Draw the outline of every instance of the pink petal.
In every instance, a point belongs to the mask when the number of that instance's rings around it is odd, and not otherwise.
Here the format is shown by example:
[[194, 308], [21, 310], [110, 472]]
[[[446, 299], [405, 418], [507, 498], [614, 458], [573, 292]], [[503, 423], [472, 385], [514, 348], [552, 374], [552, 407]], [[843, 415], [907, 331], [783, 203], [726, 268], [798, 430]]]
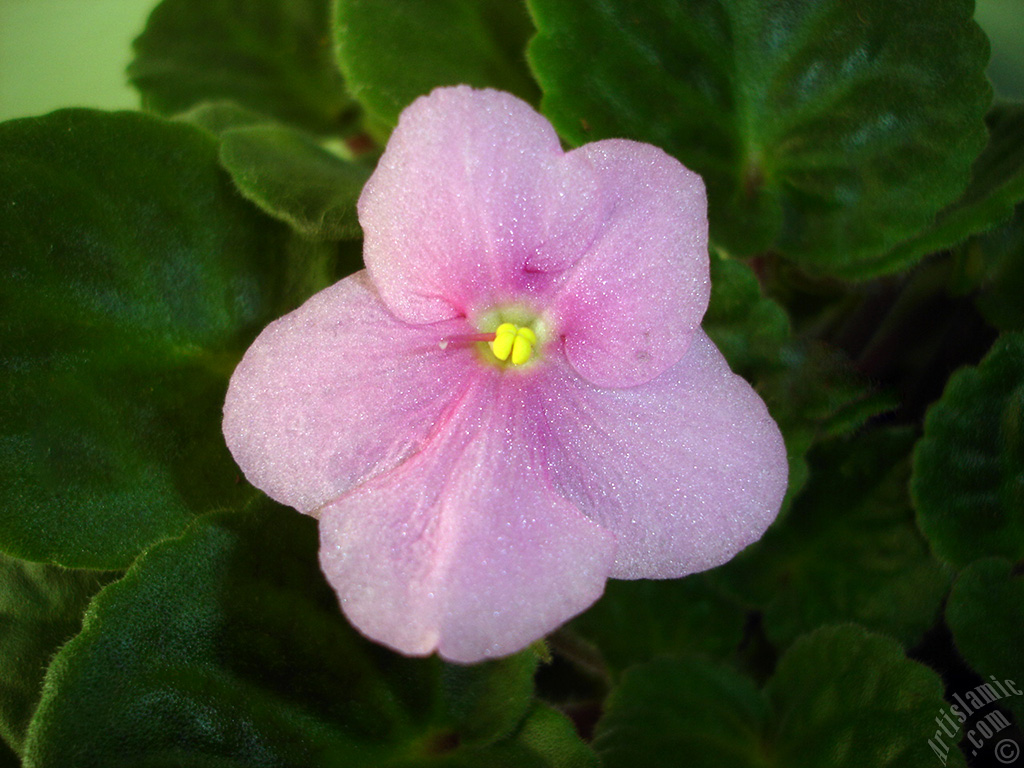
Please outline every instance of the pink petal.
[[406, 109], [360, 199], [359, 212], [365, 236], [364, 259], [385, 303], [396, 315], [411, 322], [429, 322], [463, 315], [473, 321], [502, 304], [523, 304], [544, 315], [555, 338], [565, 338], [565, 351], [581, 375], [600, 386], [631, 386], [649, 380], [679, 360], [704, 313], [709, 296], [706, 203], [702, 180], [674, 159], [651, 145], [621, 140], [601, 141], [564, 154], [552, 126], [525, 103], [505, 93], [464, 87], [438, 89]]
[[710, 287], [707, 239], [706, 197], [702, 179], [658, 148], [633, 141], [609, 140], [589, 144], [569, 154], [581, 154], [595, 168], [607, 215], [600, 232], [583, 257], [565, 274], [556, 301], [546, 312], [565, 339], [565, 353], [578, 372], [597, 386], [631, 386], [649, 381], [681, 359], [707, 308]]
[[683, 360], [656, 379], [633, 389], [595, 389], [565, 368], [552, 384], [561, 395], [549, 401], [546, 414], [552, 429], [548, 457], [554, 488], [584, 511], [591, 519], [615, 533], [619, 543], [612, 578], [674, 578], [719, 565], [759, 538], [778, 513], [787, 483], [788, 469], [782, 436], [761, 400], [745, 380], [731, 373], [726, 362], [702, 330], [697, 332]]
[[498, 372], [478, 376], [472, 389], [446, 418], [428, 447], [391, 472], [370, 481], [325, 508], [321, 520], [321, 565], [351, 622], [364, 634], [409, 655], [427, 654], [435, 650], [450, 660], [468, 663], [516, 652], [583, 610], [599, 597], [614, 557], [614, 538], [553, 492], [548, 483], [537, 433], [543, 429], [527, 396]]
[[394, 318], [385, 308], [365, 272], [360, 272], [318, 293], [298, 309], [268, 326], [251, 346], [231, 378], [224, 409], [224, 434], [231, 452], [249, 481], [277, 500], [309, 513], [363, 480], [394, 467], [426, 442], [443, 410], [461, 394], [479, 364], [473, 349], [439, 348], [441, 338], [470, 330], [460, 319], [426, 326], [411, 326]]
[[543, 272], [558, 271], [576, 259], [591, 238], [602, 211], [594, 199], [594, 183], [589, 163], [564, 155], [553, 127], [526, 103], [506, 93], [462, 87], [438, 89], [407, 107], [359, 201], [359, 217], [364, 233], [364, 259], [383, 300], [396, 315], [412, 322], [429, 322], [463, 315], [471, 318], [504, 302], [521, 301], [547, 284]]

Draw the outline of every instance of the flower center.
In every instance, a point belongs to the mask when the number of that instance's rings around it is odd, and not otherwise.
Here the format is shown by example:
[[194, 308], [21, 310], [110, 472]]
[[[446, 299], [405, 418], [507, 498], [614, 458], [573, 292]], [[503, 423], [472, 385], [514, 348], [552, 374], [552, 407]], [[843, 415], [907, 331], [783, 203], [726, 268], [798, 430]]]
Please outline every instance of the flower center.
[[496, 358], [501, 361], [508, 361], [517, 366], [522, 365], [529, 361], [533, 355], [534, 348], [537, 343], [537, 337], [534, 331], [528, 326], [519, 326], [509, 322], [503, 322], [495, 331], [495, 339], [489, 342], [489, 347]]

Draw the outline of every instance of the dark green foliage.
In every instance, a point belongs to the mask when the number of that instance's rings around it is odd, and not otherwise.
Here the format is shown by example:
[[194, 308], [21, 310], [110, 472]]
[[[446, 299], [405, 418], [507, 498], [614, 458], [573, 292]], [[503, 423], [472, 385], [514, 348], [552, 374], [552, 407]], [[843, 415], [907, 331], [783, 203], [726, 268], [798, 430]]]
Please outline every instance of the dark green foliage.
[[46, 667], [60, 647], [81, 629], [83, 613], [93, 595], [116, 574], [112, 573], [70, 569], [23, 561], [0, 555], [0, 741], [19, 753], [22, 749], [28, 725], [38, 703]]
[[[598, 724], [595, 745], [607, 768], [641, 765], [656, 768], [684, 765], [696, 767], [786, 765], [829, 766], [931, 766], [936, 758], [927, 744], [927, 725], [943, 702], [941, 681], [935, 673], [905, 658], [896, 642], [851, 625], [822, 628], [796, 642], [782, 659], [763, 692], [741, 674], [696, 658], [658, 661], [633, 667], [609, 699], [606, 714]], [[947, 765], [963, 766], [962, 757], [953, 749]]]
[[538, 91], [528, 72], [523, 52], [527, 38], [534, 31], [520, 0], [432, 0], [428, 3], [411, 0], [336, 0], [335, 36], [339, 62], [353, 95], [366, 110], [374, 132], [386, 138], [402, 110], [415, 99], [439, 86], [465, 84], [508, 91], [535, 103]]
[[302, 254], [297, 273], [290, 272], [286, 229], [262, 218], [235, 193], [230, 178], [219, 169], [215, 140], [196, 129], [137, 114], [66, 111], [0, 126], [0, 252], [5, 253], [5, 277], [0, 286], [4, 315], [0, 335], [3, 382], [0, 392], [0, 500], [9, 513], [0, 517], [0, 547], [15, 556], [73, 566], [119, 569], [154, 541], [181, 532], [193, 516], [252, 493], [236, 482], [236, 471], [220, 436], [219, 417], [228, 375], [261, 326], [303, 297], [309, 277], [321, 271]]
[[[1012, 680], [1020, 691], [1024, 688], [1024, 652], [1024, 577], [1009, 561], [999, 558], [982, 558], [965, 568], [955, 583], [946, 608], [946, 619], [960, 653], [979, 672], [984, 683]], [[999, 702], [1014, 713], [1019, 721], [1024, 715], [1024, 696], [1011, 695]]]
[[[150, 114], [69, 110], [0, 125], [0, 768], [454, 767], [475, 768], [964, 766], [1019, 738], [1024, 696], [998, 702], [1017, 722], [980, 747], [935, 728], [955, 696], [994, 679], [1024, 687], [1024, 121], [1022, 104], [990, 104], [986, 40], [972, 20], [971, 0], [654, 0], [162, 0], [137, 40], [129, 74]], [[459, 83], [509, 90], [544, 110], [568, 147], [615, 136], [655, 143], [704, 176], [710, 202], [712, 296], [703, 326], [731, 364], [761, 394], [786, 438], [791, 480], [781, 515], [761, 540], [720, 568], [673, 581], [611, 581], [600, 600], [548, 639], [510, 657], [470, 666], [400, 656], [355, 632], [319, 570], [316, 521], [271, 503], [243, 482], [224, 445], [219, 421], [228, 376], [258, 331], [321, 288], [362, 266], [356, 200], [404, 106], [438, 86]]]
[[986, 230], [1010, 217], [1014, 205], [1024, 200], [1024, 144], [1020, 141], [1024, 133], [1024, 105], [999, 104], [990, 111], [987, 122], [990, 134], [988, 144], [974, 162], [970, 184], [958, 200], [940, 212], [933, 227], [897, 247], [887, 259], [894, 264], [900, 265], [916, 260], [923, 256], [961, 243], [969, 236]]
[[25, 759], [37, 767], [264, 765], [303, 767], [347, 765], [589, 765], [587, 751], [561, 718], [532, 705], [532, 676], [536, 661], [532, 651], [471, 667], [450, 667], [435, 659], [405, 659], [360, 637], [339, 614], [336, 598], [318, 571], [316, 524], [290, 510], [263, 503], [256, 511], [218, 514], [197, 521], [181, 539], [156, 546], [94, 601], [81, 634], [63, 649], [49, 669], [42, 704], [30, 732]]
[[765, 632], [780, 648], [823, 623], [854, 621], [913, 646], [933, 623], [950, 580], [927, 550], [927, 545], [915, 526], [907, 490], [913, 433], [906, 429], [878, 431], [822, 445], [811, 454], [811, 479], [785, 519], [778, 521], [761, 540], [712, 574], [740, 597], [764, 611]]
[[251, 2], [247, 0], [165, 0], [156, 6], [142, 34], [135, 41], [135, 56], [128, 73], [146, 108], [169, 116], [210, 100], [227, 100], [317, 132], [343, 130], [353, 122], [356, 112], [334, 60], [329, 30], [330, 0], [289, 0], [285, 2]]
[[696, 574], [677, 580], [609, 581], [603, 598], [568, 626], [600, 650], [604, 661], [618, 672], [633, 664], [664, 655], [704, 654], [713, 658], [727, 658], [735, 652], [743, 636], [745, 610], [737, 601], [728, 599], [706, 574]]
[[979, 311], [992, 326], [1003, 331], [1024, 331], [1024, 302], [1020, 301], [1024, 293], [1024, 204], [1019, 204], [1007, 222], [981, 235], [972, 238], [956, 251], [951, 289], [959, 293], [971, 294]]
[[757, 279], [750, 268], [740, 262], [711, 256], [712, 291], [709, 308], [702, 326], [726, 357], [732, 369], [752, 382], [764, 399], [785, 437], [790, 465], [789, 485], [786, 506], [801, 490], [807, 478], [806, 454], [815, 440], [846, 434], [858, 428], [869, 418], [894, 407], [892, 398], [870, 386], [841, 354], [813, 341], [793, 337], [785, 310], [775, 301], [762, 295]]
[[951, 378], [941, 400], [932, 407], [926, 418], [924, 436], [915, 450], [912, 489], [920, 525], [937, 555], [961, 568], [977, 558], [995, 554], [1017, 560], [1024, 557], [1024, 333], [1008, 333], [1001, 336], [981, 365], [957, 371]]
[[971, 163], [984, 144], [983, 116], [992, 94], [983, 74], [988, 43], [972, 21], [970, 0], [764, 3], [753, 0], [703, 0], [691, 3], [566, 0], [529, 0], [538, 32], [528, 54], [544, 93], [543, 109], [563, 135], [576, 144], [607, 137], [627, 137], [658, 144], [703, 176], [709, 190], [712, 238], [732, 253], [745, 256], [774, 247], [813, 272], [861, 278], [906, 267], [915, 255], [887, 259], [883, 256], [900, 241], [924, 231], [935, 214], [958, 197], [967, 183]]
[[361, 233], [356, 216], [356, 200], [371, 170], [352, 161], [346, 161], [319, 145], [312, 137], [287, 127], [263, 124], [232, 128], [221, 132], [220, 159], [243, 195], [270, 215], [289, 224], [300, 234], [311, 239], [330, 240], [359, 238]]

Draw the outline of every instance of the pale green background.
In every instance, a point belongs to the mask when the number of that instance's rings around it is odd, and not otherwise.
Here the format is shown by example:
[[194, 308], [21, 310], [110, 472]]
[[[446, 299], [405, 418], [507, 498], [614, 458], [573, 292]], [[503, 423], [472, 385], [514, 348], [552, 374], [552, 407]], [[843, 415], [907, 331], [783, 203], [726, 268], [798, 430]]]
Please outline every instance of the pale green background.
[[[136, 108], [138, 99], [127, 83], [123, 72], [131, 58], [131, 41], [142, 29], [155, 0], [0, 0], [0, 120], [44, 113], [63, 106], [88, 106], [109, 109]], [[994, 54], [991, 73], [1002, 94], [1024, 100], [1024, 0], [980, 0], [977, 17], [992, 39]]]
[[156, 0], [0, 0], [0, 119], [39, 114], [64, 106], [88, 106], [109, 109], [138, 108], [138, 97], [127, 84], [124, 71], [132, 56], [131, 42], [143, 28], [150, 11], [156, 4]]

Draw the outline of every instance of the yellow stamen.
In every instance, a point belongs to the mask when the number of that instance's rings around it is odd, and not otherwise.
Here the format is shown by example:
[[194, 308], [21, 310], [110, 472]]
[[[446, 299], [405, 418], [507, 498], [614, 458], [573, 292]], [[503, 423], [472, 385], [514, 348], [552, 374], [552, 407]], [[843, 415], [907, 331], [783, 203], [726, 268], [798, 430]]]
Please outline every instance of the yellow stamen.
[[537, 342], [537, 338], [534, 332], [528, 327], [522, 327], [518, 329], [511, 352], [511, 362], [515, 365], [522, 365], [528, 361], [532, 356], [534, 346]]
[[528, 327], [521, 327], [508, 322], [500, 324], [495, 332], [495, 338], [489, 345], [496, 358], [503, 361], [508, 360], [514, 365], [522, 365], [529, 361], [532, 356], [537, 337], [533, 330]]

